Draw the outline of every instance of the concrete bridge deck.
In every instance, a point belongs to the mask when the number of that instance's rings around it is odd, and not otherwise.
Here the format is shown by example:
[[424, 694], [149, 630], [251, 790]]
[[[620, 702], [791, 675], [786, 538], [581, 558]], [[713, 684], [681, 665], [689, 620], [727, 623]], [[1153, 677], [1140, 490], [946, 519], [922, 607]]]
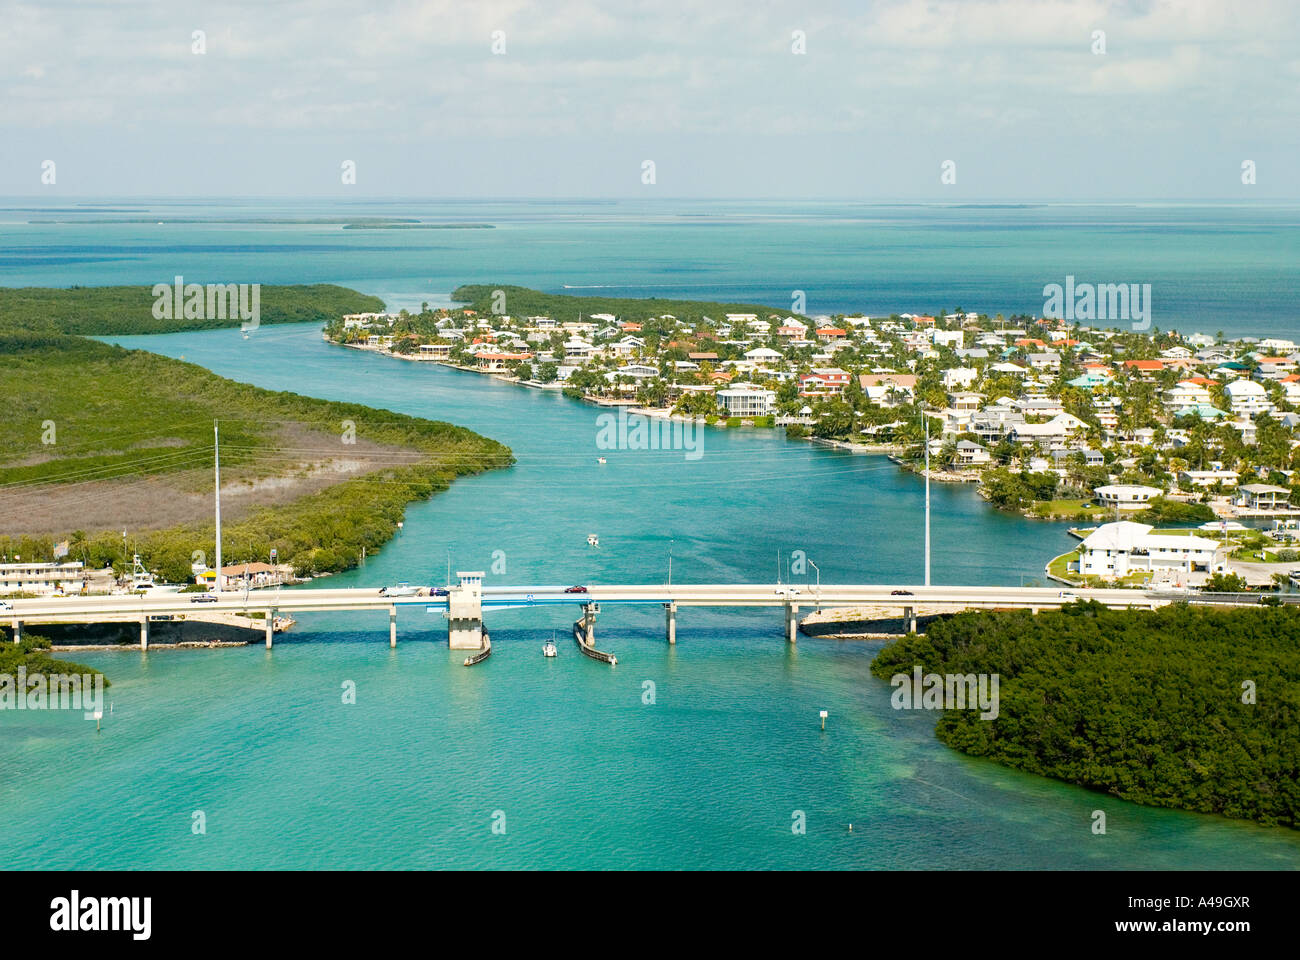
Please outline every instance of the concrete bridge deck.
[[[1110, 608], [1153, 609], [1182, 599], [1200, 603], [1259, 603], [1258, 595], [1216, 594], [1185, 595], [1117, 588], [1061, 590], [1057, 588], [1015, 587], [887, 585], [795, 585], [773, 584], [591, 584], [585, 592], [569, 592], [565, 586], [482, 586], [482, 610], [551, 606], [662, 605], [666, 611], [666, 630], [669, 643], [675, 640], [676, 613], [680, 607], [782, 608], [785, 612], [787, 638], [793, 642], [799, 608], [863, 605], [897, 608], [914, 623], [917, 607], [955, 612], [971, 609], [1054, 609], [1078, 599], [1095, 600]], [[0, 622], [9, 621], [18, 638], [22, 625], [140, 621], [142, 647], [146, 647], [149, 618], [183, 615], [260, 613], [267, 618], [267, 645], [271, 645], [273, 618], [279, 614], [343, 611], [385, 611], [389, 614], [390, 642], [396, 644], [396, 622], [399, 609], [446, 613], [449, 596], [388, 596], [373, 587], [332, 589], [290, 588], [219, 593], [216, 601], [194, 601], [199, 594], [163, 594], [48, 597], [10, 600], [0, 611]]]

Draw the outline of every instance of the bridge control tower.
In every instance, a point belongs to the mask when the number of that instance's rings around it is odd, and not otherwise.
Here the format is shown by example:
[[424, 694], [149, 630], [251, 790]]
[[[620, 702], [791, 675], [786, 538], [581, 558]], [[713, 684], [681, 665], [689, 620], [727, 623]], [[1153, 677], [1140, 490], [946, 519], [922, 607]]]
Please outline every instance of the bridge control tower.
[[483, 645], [482, 594], [482, 580], [484, 575], [483, 571], [469, 572], [456, 571], [460, 584], [449, 587], [448, 606], [448, 632], [449, 648], [453, 650], [479, 650]]

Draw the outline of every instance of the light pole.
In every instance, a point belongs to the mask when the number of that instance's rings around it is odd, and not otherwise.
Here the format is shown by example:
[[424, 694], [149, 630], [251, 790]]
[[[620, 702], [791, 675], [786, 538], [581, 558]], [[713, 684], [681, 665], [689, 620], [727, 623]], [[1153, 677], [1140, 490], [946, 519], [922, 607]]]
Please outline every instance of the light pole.
[[668, 558], [668, 586], [672, 586], [672, 565], [674, 540], [670, 538], [670, 546]]
[[922, 407], [922, 415], [924, 424], [925, 448], [924, 472], [925, 476], [925, 509], [924, 532], [924, 585], [929, 586], [931, 582], [931, 554], [930, 531], [930, 476], [928, 430], [928, 420]]
[[808, 560], [809, 565], [813, 567], [817, 574], [816, 581], [816, 593], [818, 610], [820, 610], [820, 569], [812, 560]]
[[218, 421], [214, 418], [214, 464], [215, 486], [215, 538], [216, 560], [216, 575], [214, 581], [214, 592], [219, 593], [221, 589], [222, 549], [222, 538], [220, 504], [219, 440]]

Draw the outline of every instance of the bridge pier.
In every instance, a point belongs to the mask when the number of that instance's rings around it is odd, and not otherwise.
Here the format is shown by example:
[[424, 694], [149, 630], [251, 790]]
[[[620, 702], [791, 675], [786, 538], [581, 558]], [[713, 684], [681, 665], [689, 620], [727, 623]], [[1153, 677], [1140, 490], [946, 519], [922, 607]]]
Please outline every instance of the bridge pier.
[[140, 619], [140, 650], [147, 653], [149, 640], [149, 623], [147, 615]]
[[798, 604], [787, 601], [784, 606], [785, 608], [785, 633], [787, 642], [792, 643], [796, 643], [797, 639], [797, 622]]
[[676, 625], [677, 605], [674, 601], [664, 604], [666, 615], [666, 637], [669, 644], [676, 644]]
[[916, 634], [918, 625], [915, 607], [904, 607], [904, 618], [907, 622], [908, 628], [908, 633]]
[[266, 619], [265, 628], [265, 648], [270, 651], [273, 647], [274, 621], [275, 614], [275, 610], [268, 610], [265, 614]]
[[[453, 650], [481, 650], [483, 646], [482, 593], [482, 572], [458, 572], [459, 584], [449, 588], [448, 607], [448, 632], [449, 648]], [[395, 620], [395, 607], [390, 607], [390, 644], [395, 644], [396, 631]]]
[[390, 648], [395, 648], [397, 644], [396, 606], [390, 606], [389, 611], [389, 632]]
[[13, 643], [16, 644], [20, 643], [21, 637], [21, 622], [15, 618], [11, 623], [13, 635]]
[[583, 604], [582, 626], [584, 639], [587, 646], [594, 646], [594, 632], [596, 616], [591, 603]]

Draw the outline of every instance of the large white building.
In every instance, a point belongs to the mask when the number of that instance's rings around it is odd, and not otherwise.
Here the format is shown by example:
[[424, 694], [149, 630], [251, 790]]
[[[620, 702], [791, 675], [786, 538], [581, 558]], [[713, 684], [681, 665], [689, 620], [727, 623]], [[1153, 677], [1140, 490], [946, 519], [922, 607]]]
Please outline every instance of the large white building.
[[719, 402], [727, 411], [730, 416], [743, 417], [765, 416], [771, 413], [776, 399], [775, 391], [762, 388], [750, 383], [738, 383], [718, 391], [716, 395]]
[[0, 594], [28, 593], [33, 594], [51, 594], [58, 588], [80, 591], [86, 572], [81, 561], [23, 562], [0, 563]]
[[1153, 533], [1153, 526], [1128, 521], [1119, 521], [1101, 525], [1081, 543], [1079, 549], [1078, 572], [1091, 576], [1118, 578], [1136, 571], [1173, 571], [1210, 573], [1223, 568], [1223, 563], [1216, 564], [1216, 552], [1220, 546], [1217, 541], [1195, 536]]
[[1099, 504], [1109, 509], [1132, 510], [1144, 509], [1152, 498], [1160, 496], [1165, 492], [1159, 488], [1142, 485], [1122, 484], [1111, 484], [1095, 487], [1094, 493]]

